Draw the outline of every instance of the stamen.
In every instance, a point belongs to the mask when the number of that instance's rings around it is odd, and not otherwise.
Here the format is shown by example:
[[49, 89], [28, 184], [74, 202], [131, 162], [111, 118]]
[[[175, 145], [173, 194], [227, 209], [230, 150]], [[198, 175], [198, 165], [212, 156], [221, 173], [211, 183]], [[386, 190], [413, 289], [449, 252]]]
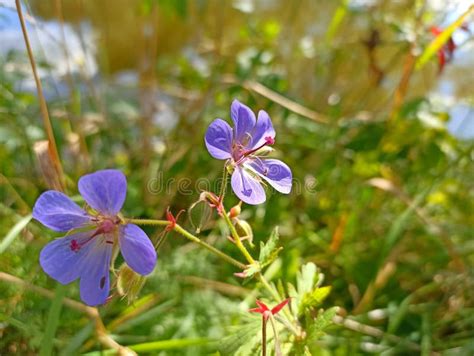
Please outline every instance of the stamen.
[[240, 157], [237, 162], [237, 164], [241, 163], [242, 160], [249, 155], [255, 152], [268, 145], [273, 145], [275, 142], [274, 138], [273, 138], [269, 136], [265, 137], [265, 142], [261, 145], [251, 150], [245, 151], [241, 153]]
[[94, 236], [95, 238], [95, 234], [94, 234], [86, 240], [81, 243], [78, 243], [76, 239], [73, 239], [70, 244], [70, 248], [73, 252], [77, 252], [85, 245], [90, 241], [91, 241]]
[[268, 137], [265, 137], [265, 143], [268, 145], [273, 145], [275, 142], [274, 138], [270, 136], [266, 136]]
[[70, 244], [70, 249], [75, 252], [79, 251], [81, 246], [79, 245], [75, 239], [73, 239]]

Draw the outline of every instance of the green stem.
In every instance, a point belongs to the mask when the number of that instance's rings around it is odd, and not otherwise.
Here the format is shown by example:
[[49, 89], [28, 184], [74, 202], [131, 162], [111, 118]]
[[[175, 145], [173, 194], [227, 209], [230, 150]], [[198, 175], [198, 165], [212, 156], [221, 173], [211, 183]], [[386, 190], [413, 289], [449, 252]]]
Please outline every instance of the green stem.
[[[189, 240], [203, 247], [212, 253], [229, 263], [237, 267], [242, 270], [246, 269], [246, 265], [238, 261], [212, 246], [203, 241], [180, 226], [181, 225], [176, 224], [173, 228], [173, 230]], [[140, 225], [169, 226], [170, 222], [166, 220], [142, 219], [125, 219], [125, 222]]]
[[169, 221], [165, 220], [145, 219], [139, 219], [127, 218], [125, 219], [124, 219], [126, 223], [131, 223], [139, 225], [148, 225], [163, 226], [167, 226], [171, 223]]
[[270, 319], [274, 335], [275, 354], [275, 356], [282, 356], [282, 355], [278, 333], [273, 315], [270, 315], [269, 319]]
[[194, 242], [210, 251], [211, 252], [242, 270], [246, 269], [247, 266], [240, 262], [234, 259], [221, 251], [201, 240], [181, 227], [180, 225], [175, 225], [174, 230], [186, 238], [193, 242]]
[[[250, 264], [257, 264], [258, 262], [253, 259], [249, 252], [243, 244], [233, 224], [224, 207], [222, 205], [222, 215], [229, 229], [237, 247], [242, 253]], [[282, 300], [279, 294], [270, 284], [266, 279], [261, 272], [257, 272], [256, 275], [259, 280], [265, 288], [278, 304]], [[289, 320], [294, 320], [294, 319], [290, 312], [285, 309], [283, 312], [288, 319]]]
[[230, 218], [225, 210], [223, 206], [222, 207], [222, 215], [230, 231], [235, 243], [237, 247], [241, 252], [250, 264], [255, 264], [256, 262], [242, 243], [240, 237], [237, 232]]

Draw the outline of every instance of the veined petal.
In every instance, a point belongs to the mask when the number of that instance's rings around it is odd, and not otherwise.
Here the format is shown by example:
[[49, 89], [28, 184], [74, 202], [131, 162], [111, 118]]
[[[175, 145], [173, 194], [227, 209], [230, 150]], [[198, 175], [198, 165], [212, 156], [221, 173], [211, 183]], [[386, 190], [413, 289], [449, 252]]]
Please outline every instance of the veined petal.
[[157, 257], [155, 249], [149, 238], [143, 230], [136, 225], [132, 224], [128, 224], [121, 227], [119, 242], [121, 253], [129, 267], [133, 269], [137, 274], [146, 275], [152, 272], [156, 264]]
[[221, 159], [226, 159], [231, 158], [232, 146], [232, 129], [227, 122], [221, 119], [216, 119], [210, 124], [208, 128], [205, 136], [205, 140], [206, 146], [209, 152], [214, 158]]
[[121, 171], [110, 169], [108, 170], [101, 170], [94, 173], [82, 176], [79, 180], [78, 186], [81, 194], [89, 205], [94, 209], [104, 214], [111, 215], [116, 215], [122, 207], [126, 196], [127, 184], [125, 176]]
[[276, 134], [274, 129], [270, 118], [267, 112], [260, 110], [258, 114], [258, 118], [255, 126], [252, 132], [252, 139], [251, 144], [249, 148], [253, 149], [262, 145], [266, 142], [267, 137], [274, 139]]
[[257, 159], [248, 164], [254, 171], [264, 179], [273, 187], [278, 191], [285, 194], [289, 194], [291, 190], [292, 186], [292, 173], [290, 169], [286, 164], [279, 160], [275, 159]]
[[[92, 306], [100, 305], [105, 303], [109, 294], [110, 284], [109, 272], [113, 245], [106, 242], [109, 237], [103, 235], [98, 235], [89, 243], [92, 245], [86, 258], [85, 265], [80, 274], [80, 294], [81, 298], [87, 305]], [[109, 241], [113, 241], [111, 236]]]
[[234, 193], [244, 202], [248, 204], [255, 205], [263, 203], [266, 199], [265, 192], [263, 188], [259, 182], [241, 167], [237, 166], [234, 171], [231, 178], [231, 183]]
[[55, 231], [66, 232], [73, 229], [82, 227], [90, 223], [90, 218], [88, 214], [68, 197], [64, 194], [60, 192], [51, 190], [52, 191], [47, 191], [40, 195], [35, 204], [32, 214], [34, 218], [47, 227]]
[[[81, 272], [85, 267], [87, 257], [93, 244], [85, 242], [90, 239], [93, 231], [74, 234], [61, 238], [55, 240], [47, 244], [42, 250], [40, 254], [40, 264], [44, 271], [52, 278], [63, 284], [68, 284], [80, 277]], [[78, 250], [71, 248], [73, 241], [73, 239], [78, 246], [84, 246]]]
[[238, 142], [246, 147], [249, 141], [250, 143], [252, 130], [253, 130], [256, 123], [255, 115], [251, 109], [237, 100], [233, 100], [231, 107], [231, 116], [234, 123], [234, 139]]

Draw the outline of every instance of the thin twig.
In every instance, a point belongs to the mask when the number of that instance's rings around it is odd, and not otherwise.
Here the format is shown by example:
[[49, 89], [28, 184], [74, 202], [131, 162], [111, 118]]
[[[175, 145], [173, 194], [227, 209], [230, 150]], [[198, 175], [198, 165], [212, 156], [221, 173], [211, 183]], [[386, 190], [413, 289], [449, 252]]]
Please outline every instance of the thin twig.
[[49, 147], [58, 175], [61, 179], [61, 183], [64, 187], [64, 178], [63, 171], [59, 156], [52, 126], [43, 92], [42, 85], [37, 72], [36, 66], [25, 23], [20, 2], [20, 0], [15, 0], [18, 15], [27, 51], [36, 85], [41, 112], [45, 129], [49, 143]]
[[318, 123], [325, 124], [329, 123], [328, 119], [323, 115], [296, 102], [291, 100], [286, 97], [267, 87], [258, 82], [250, 80], [246, 80], [242, 82], [238, 81], [238, 79], [231, 75], [224, 75], [222, 81], [226, 84], [239, 84], [243, 87], [249, 90], [253, 91], [262, 96], [274, 102], [297, 114], [310, 119]]
[[[359, 322], [352, 319], [346, 318], [337, 315], [331, 320], [336, 324], [344, 327], [348, 329], [368, 335], [380, 339], [385, 338], [390, 341], [397, 344], [405, 344], [411, 349], [415, 351], [420, 351], [421, 349], [419, 345], [413, 342], [399, 337], [395, 335], [386, 333], [379, 329]], [[440, 355], [437, 353], [432, 351], [432, 355]]]

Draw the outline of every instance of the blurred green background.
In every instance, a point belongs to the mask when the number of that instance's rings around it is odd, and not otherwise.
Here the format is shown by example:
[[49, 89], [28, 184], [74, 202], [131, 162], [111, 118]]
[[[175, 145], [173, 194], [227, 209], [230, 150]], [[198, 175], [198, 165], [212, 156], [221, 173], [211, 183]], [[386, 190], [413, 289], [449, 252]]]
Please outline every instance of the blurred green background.
[[[267, 240], [274, 226], [279, 226], [282, 251], [272, 268], [271, 278], [293, 283], [302, 263], [315, 262], [332, 291], [321, 307], [340, 306], [340, 314], [356, 321], [361, 329], [332, 325], [310, 349], [313, 355], [419, 354], [474, 355], [474, 250], [473, 227], [474, 49], [472, 15], [453, 31], [454, 52], [448, 54], [445, 47], [436, 47], [428, 61], [420, 61], [435, 38], [431, 27], [448, 28], [473, 4], [469, 1], [347, 0], [338, 1], [202, 0], [27, 0], [22, 4], [70, 194], [77, 194], [76, 181], [82, 174], [105, 168], [120, 168], [128, 176], [128, 194], [123, 213], [131, 217], [162, 218], [168, 206], [173, 212], [189, 208], [199, 197], [199, 188], [220, 178], [223, 163], [210, 158], [202, 140], [208, 124], [217, 117], [229, 120], [230, 104], [235, 97], [255, 110], [264, 109], [270, 114], [277, 132], [275, 154], [292, 168], [296, 185], [289, 197], [269, 191], [267, 203], [257, 207], [244, 206], [242, 215], [253, 228], [255, 244]], [[46, 138], [14, 1], [4, 0], [0, 2], [0, 278], [0, 354], [35, 355], [50, 338], [56, 355], [101, 351], [90, 317], [72, 308], [51, 301], [61, 295], [79, 300], [77, 282], [58, 292], [57, 284], [43, 273], [37, 260], [42, 247], [56, 235], [28, 218], [37, 196], [48, 187], [35, 154], [34, 143]], [[149, 353], [163, 355], [203, 355], [216, 353], [216, 343], [241, 325], [259, 293], [254, 281], [244, 284], [233, 276], [235, 269], [172, 233], [160, 249], [158, 266], [132, 307], [117, 297], [99, 311], [109, 334], [122, 345], [150, 344]], [[212, 215], [199, 236], [238, 259], [236, 249], [226, 238], [226, 228]], [[238, 201], [229, 193], [225, 204], [229, 208]], [[193, 224], [183, 215], [181, 223], [194, 232]], [[442, 65], [439, 51], [444, 51], [446, 63]], [[147, 230], [155, 239], [160, 231]]]

